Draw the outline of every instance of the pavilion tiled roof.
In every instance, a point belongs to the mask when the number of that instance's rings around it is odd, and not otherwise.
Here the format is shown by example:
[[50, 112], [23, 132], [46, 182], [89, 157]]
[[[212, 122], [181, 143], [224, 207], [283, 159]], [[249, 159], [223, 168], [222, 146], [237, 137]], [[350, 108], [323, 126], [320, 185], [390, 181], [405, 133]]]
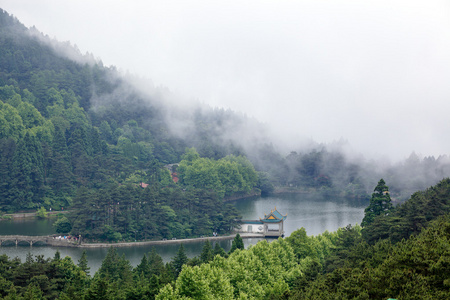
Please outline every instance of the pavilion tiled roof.
[[271, 211], [268, 215], [265, 215], [264, 219], [262, 219], [260, 218], [261, 221], [267, 223], [278, 223], [285, 220], [287, 217], [287, 215], [283, 216], [283, 215], [275, 209]]

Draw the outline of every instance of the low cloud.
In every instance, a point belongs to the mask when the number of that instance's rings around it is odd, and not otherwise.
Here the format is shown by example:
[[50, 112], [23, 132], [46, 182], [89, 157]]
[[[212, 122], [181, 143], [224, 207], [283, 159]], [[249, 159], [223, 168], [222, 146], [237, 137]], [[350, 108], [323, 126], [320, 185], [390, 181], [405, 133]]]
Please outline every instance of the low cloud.
[[35, 26], [52, 37], [77, 44], [82, 53], [92, 52], [107, 65], [115, 65], [119, 69], [151, 79], [155, 87], [166, 86], [176, 95], [179, 103], [205, 103], [214, 108], [238, 111], [265, 124], [280, 144], [306, 144], [311, 140], [326, 144], [342, 139], [346, 139], [351, 147], [369, 157], [389, 156], [393, 160], [406, 159], [413, 150], [425, 156], [446, 154], [450, 148], [446, 113], [449, 109], [450, 47], [450, 19], [448, 15], [450, 4], [446, 1], [341, 1], [282, 1], [134, 1], [126, 4], [122, 1], [23, 1], [3, 0], [1, 6], [29, 26]]

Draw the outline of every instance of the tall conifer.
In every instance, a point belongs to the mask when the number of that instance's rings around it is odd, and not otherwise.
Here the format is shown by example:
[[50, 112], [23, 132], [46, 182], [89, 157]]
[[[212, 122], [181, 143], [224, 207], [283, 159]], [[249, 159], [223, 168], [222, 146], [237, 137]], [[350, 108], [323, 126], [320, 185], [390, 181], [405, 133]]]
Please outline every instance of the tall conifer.
[[44, 174], [43, 169], [43, 157], [41, 145], [33, 135], [26, 131], [24, 138], [19, 141], [15, 152], [13, 158], [11, 174], [12, 187], [10, 196], [13, 204], [16, 208], [31, 208], [36, 207], [41, 200], [43, 193]]
[[176, 255], [173, 260], [173, 265], [175, 273], [175, 275], [177, 278], [182, 269], [182, 266], [188, 262], [188, 258], [185, 252], [183, 244], [181, 244]]
[[78, 267], [88, 275], [89, 275], [90, 266], [89, 268], [88, 266], [88, 262], [86, 252], [87, 251], [83, 251], [82, 255], [78, 261]]
[[377, 216], [382, 215], [388, 215], [393, 208], [393, 207], [389, 193], [389, 190], [385, 183], [384, 179], [380, 179], [380, 180], [375, 188], [370, 201], [369, 206], [365, 210], [365, 215], [361, 223], [361, 226], [364, 227], [372, 223]]

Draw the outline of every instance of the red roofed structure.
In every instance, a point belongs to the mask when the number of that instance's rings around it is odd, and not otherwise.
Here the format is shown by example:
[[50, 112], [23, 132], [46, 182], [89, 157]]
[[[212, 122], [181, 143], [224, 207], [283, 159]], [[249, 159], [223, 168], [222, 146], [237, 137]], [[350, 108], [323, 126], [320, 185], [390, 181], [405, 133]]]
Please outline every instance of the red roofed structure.
[[145, 188], [149, 186], [150, 185], [142, 182], [139, 184], [140, 187]]
[[176, 174], [175, 172], [171, 174], [172, 178], [175, 183], [177, 183], [179, 180], [177, 173]]

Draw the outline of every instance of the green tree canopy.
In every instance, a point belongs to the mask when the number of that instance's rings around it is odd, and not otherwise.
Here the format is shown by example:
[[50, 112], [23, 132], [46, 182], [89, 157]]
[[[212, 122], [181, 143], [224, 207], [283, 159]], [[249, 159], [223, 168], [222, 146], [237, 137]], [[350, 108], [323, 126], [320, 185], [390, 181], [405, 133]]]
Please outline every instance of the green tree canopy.
[[72, 226], [70, 222], [66, 216], [62, 216], [62, 217], [58, 219], [54, 224], [53, 222], [53, 227], [54, 227], [57, 233], [66, 234], [67, 234], [72, 230]]
[[369, 206], [365, 210], [365, 215], [361, 223], [361, 226], [364, 227], [371, 224], [377, 216], [383, 215], [387, 215], [393, 210], [393, 206], [391, 200], [388, 187], [386, 185], [384, 180], [380, 178], [380, 180], [375, 188], [370, 201]]
[[241, 237], [238, 232], [232, 242], [232, 246], [229, 252], [229, 255], [238, 249], [244, 250], [243, 249], [245, 248], [244, 245], [242, 237]]
[[177, 253], [172, 262], [176, 277], [179, 275], [182, 269], [183, 265], [187, 263], [188, 262], [188, 258], [185, 252], [183, 244], [180, 244], [180, 246]]

